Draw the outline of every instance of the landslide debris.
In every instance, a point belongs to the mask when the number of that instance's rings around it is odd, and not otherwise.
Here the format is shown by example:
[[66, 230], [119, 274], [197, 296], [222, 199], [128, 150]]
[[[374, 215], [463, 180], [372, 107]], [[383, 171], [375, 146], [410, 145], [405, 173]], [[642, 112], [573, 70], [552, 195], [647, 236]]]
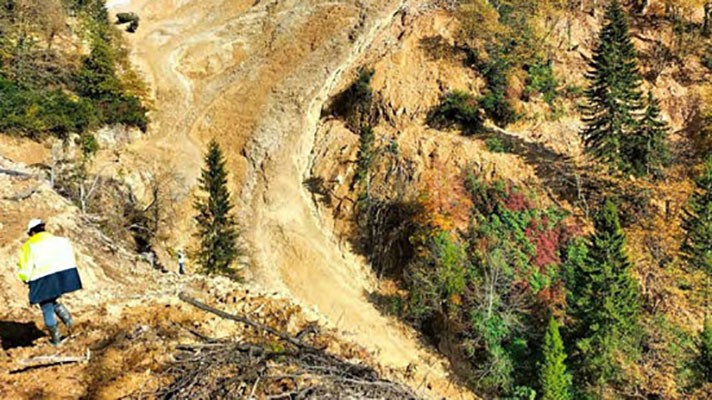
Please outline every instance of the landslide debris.
[[278, 398], [301, 399], [417, 399], [416, 394], [406, 386], [382, 379], [376, 370], [358, 361], [348, 361], [326, 351], [332, 338], [321, 334], [317, 325], [308, 324], [295, 335], [274, 329], [242, 316], [229, 314], [181, 294], [181, 299], [203, 310], [251, 327], [256, 335], [238, 340], [232, 339], [218, 340], [193, 332], [202, 340], [197, 344], [177, 346], [178, 353], [165, 372], [173, 380], [169, 385], [158, 390], [157, 396], [163, 398], [232, 398], [241, 396], [274, 399]]

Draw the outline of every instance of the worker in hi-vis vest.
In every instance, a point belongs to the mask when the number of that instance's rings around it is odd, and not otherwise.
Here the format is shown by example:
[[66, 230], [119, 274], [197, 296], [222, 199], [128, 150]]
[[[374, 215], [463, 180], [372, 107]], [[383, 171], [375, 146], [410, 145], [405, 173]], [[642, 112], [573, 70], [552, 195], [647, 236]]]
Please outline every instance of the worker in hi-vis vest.
[[20, 279], [29, 285], [29, 300], [31, 305], [39, 304], [43, 314], [44, 322], [51, 336], [51, 343], [56, 346], [61, 342], [62, 338], [57, 325], [55, 315], [67, 326], [68, 335], [71, 335], [72, 318], [66, 307], [57, 301], [64, 294], [81, 289], [82, 285], [77, 269], [74, 252], [68, 239], [55, 236], [45, 231], [45, 223], [39, 219], [32, 219], [27, 225], [27, 233], [30, 237], [22, 247], [19, 259], [17, 272]]

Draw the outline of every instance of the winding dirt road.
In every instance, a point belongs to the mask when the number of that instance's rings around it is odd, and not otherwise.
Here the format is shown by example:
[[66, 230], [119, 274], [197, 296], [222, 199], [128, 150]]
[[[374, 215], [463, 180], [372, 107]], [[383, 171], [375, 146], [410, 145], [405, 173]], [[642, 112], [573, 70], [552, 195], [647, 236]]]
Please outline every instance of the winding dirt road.
[[[130, 10], [139, 13], [142, 22], [136, 35], [127, 35], [135, 65], [145, 74], [156, 102], [149, 138], [134, 145], [133, 152], [168, 166], [194, 184], [201, 166], [201, 148], [213, 136], [227, 149], [229, 167], [233, 174], [232, 187], [240, 194], [238, 202], [256, 280], [266, 287], [281, 291], [306, 307], [317, 309], [328, 325], [338, 328], [345, 336], [372, 351], [384, 367], [403, 368], [411, 364], [418, 366], [414, 381], [426, 395], [452, 399], [472, 397], [449, 380], [445, 360], [422, 347], [416, 336], [395, 320], [381, 315], [364, 296], [374, 280], [362, 258], [341, 250], [329, 230], [323, 226], [310, 197], [303, 186], [322, 107], [344, 71], [357, 61], [379, 31], [388, 26], [410, 0], [134, 0], [129, 3], [120, 0], [113, 11]], [[183, 219], [182, 232], [189, 231], [190, 218]]]

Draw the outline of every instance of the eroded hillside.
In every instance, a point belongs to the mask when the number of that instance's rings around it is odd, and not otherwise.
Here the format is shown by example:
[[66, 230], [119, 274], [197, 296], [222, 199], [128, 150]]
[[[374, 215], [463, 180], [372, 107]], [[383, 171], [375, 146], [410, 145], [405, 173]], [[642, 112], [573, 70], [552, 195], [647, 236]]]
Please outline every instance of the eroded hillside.
[[[136, 61], [152, 83], [157, 102], [166, 104], [156, 111], [156, 135], [136, 144], [134, 151], [164, 159], [193, 182], [201, 159], [198, 146], [214, 136], [229, 152], [228, 161], [238, 202], [252, 265], [249, 271], [263, 285], [291, 296], [307, 307], [313, 307], [326, 316], [328, 323], [377, 354], [384, 365], [396, 368], [419, 365], [417, 376], [425, 377], [436, 390], [456, 396], [448, 387], [447, 368], [437, 356], [422, 349], [415, 336], [396, 321], [383, 316], [366, 300], [365, 293], [374, 283], [367, 265], [358, 257], [340, 248], [333, 234], [319, 219], [310, 195], [303, 186], [317, 124], [323, 105], [342, 74], [368, 49], [376, 35], [399, 21], [406, 13], [418, 12], [419, 5], [396, 1], [354, 3], [348, 2], [262, 2], [255, 4], [227, 2], [187, 3], [174, 9], [158, 2], [136, 3], [130, 7], [140, 14], [145, 24], [137, 36], [130, 37]], [[190, 230], [184, 229], [180, 239], [187, 240]]]
[[[596, 231], [595, 218], [607, 198], [618, 203], [634, 280], [640, 288], [643, 351], [626, 368], [625, 377], [599, 391], [600, 396], [704, 397], [710, 387], [695, 383], [699, 336], [706, 314], [702, 271], [689, 269], [678, 248], [686, 237], [681, 225], [701, 159], [695, 137], [707, 135], [703, 91], [711, 74], [705, 57], [709, 44], [699, 33], [704, 3], [656, 1], [627, 3], [633, 42], [639, 54], [643, 90], [659, 98], [673, 159], [662, 177], [652, 178], [613, 173], [585, 153], [581, 137], [587, 78], [607, 4], [592, 2], [539, 2], [388, 0], [339, 1], [109, 0], [110, 15], [127, 10], [141, 16], [138, 31], [124, 35], [131, 63], [147, 83], [151, 122], [145, 135], [104, 129], [92, 172], [125, 181], [131, 193], [150, 193], [151, 176], [168, 177], [173, 211], [162, 222], [154, 247], [164, 265], [172, 266], [175, 249], [194, 247], [193, 200], [207, 142], [215, 138], [225, 151], [245, 255], [240, 261], [240, 274], [257, 288], [287, 299], [327, 328], [340, 346], [336, 353], [365, 360], [390, 378], [408, 383], [420, 396], [436, 398], [529, 397], [541, 388], [537, 377], [547, 319], [560, 321], [570, 359], [581, 362], [570, 328], [580, 316], [569, 315], [570, 284], [585, 237]], [[68, 348], [77, 351], [129, 323], [137, 327], [116, 350], [101, 347], [98, 361], [69, 369], [85, 376], [70, 396], [117, 398], [143, 385], [153, 389], [166, 383], [149, 372], [170, 362], [160, 349], [174, 346], [191, 334], [174, 336], [174, 324], [197, 326], [202, 335], [239, 336], [243, 333], [189, 311], [174, 296], [184, 288], [221, 298], [217, 304], [243, 314], [262, 306], [240, 294], [244, 286], [206, 278], [168, 279], [124, 251], [115, 249], [95, 225], [39, 178], [25, 177], [42, 173], [5, 160], [2, 168], [21, 172], [1, 175], [9, 183], [3, 211], [1, 259], [13, 260], [27, 213], [38, 213], [79, 244], [80, 263], [90, 265], [89, 286], [103, 289], [85, 299], [72, 296], [69, 304], [86, 313], [83, 325], [89, 333]], [[1, 155], [26, 164], [53, 162], [49, 152], [36, 157], [32, 142], [6, 142]], [[461, 122], [439, 120], [437, 112], [448, 98], [460, 99]], [[22, 308], [23, 289], [20, 283], [4, 279], [0, 295]], [[299, 316], [276, 324], [294, 333], [307, 322]], [[48, 395], [14, 387], [11, 396]], [[116, 366], [118, 356], [131, 358], [129, 371]], [[130, 344], [134, 337], [150, 350], [143, 354]], [[7, 353], [16, 359], [34, 351], [22, 348]], [[92, 319], [108, 314], [108, 329]], [[270, 302], [270, 317], [279, 312], [276, 300]], [[9, 314], [13, 318], [28, 322], [31, 317]], [[15, 386], [24, 382], [20, 376], [8, 382]], [[502, 319], [490, 318], [501, 307]]]
[[[397, 314], [419, 328], [475, 387], [493, 397], [521, 389], [510, 387], [536, 374], [518, 367], [517, 351], [538, 358], [543, 334], [531, 332], [549, 313], [568, 325], [570, 366], [582, 361], [571, 328], [575, 323], [560, 310], [573, 308], [572, 288], [565, 294], [556, 282], [566, 282], [572, 252], [547, 253], [572, 237], [592, 234], [596, 211], [606, 199], [614, 199], [619, 206], [634, 278], [640, 285], [645, 349], [635, 365], [627, 364], [629, 379], [611, 392], [603, 389], [593, 397], [611, 398], [631, 390], [667, 398], [706, 397], [710, 387], [696, 392], [688, 374], [695, 364], [695, 347], [706, 317], [704, 272], [686, 265], [679, 246], [687, 239], [680, 223], [688, 218], [688, 197], [696, 190], [691, 179], [701, 170], [695, 166], [709, 154], [709, 147], [699, 147], [698, 137], [707, 135], [700, 101], [711, 72], [704, 64], [710, 44], [700, 33], [701, 6], [652, 2], [644, 12], [627, 3], [633, 45], [639, 55], [642, 89], [659, 99], [673, 160], [662, 178], [652, 179], [610, 173], [585, 151], [580, 135], [586, 126], [586, 92], [604, 9], [584, 1], [560, 15], [546, 3], [513, 5], [503, 2], [471, 1], [407, 14], [375, 40], [372, 49], [354, 64], [334, 91], [317, 133], [310, 170], [310, 188], [327, 225], [340, 235], [340, 245], [369, 257], [373, 269], [385, 279], [370, 297], [385, 313]], [[514, 118], [499, 121], [486, 105], [498, 85], [503, 86], [499, 106], [510, 107]], [[525, 235], [524, 246], [530, 265], [542, 264], [531, 276], [516, 265], [518, 235]], [[447, 126], [433, 116], [452, 98], [463, 99], [447, 111], [454, 122]], [[517, 328], [519, 307], [538, 322]], [[501, 45], [513, 54], [497, 53], [497, 34], [488, 31], [505, 30]], [[561, 264], [561, 274], [542, 278], [547, 265]], [[563, 211], [567, 227], [560, 231], [551, 217]], [[672, 11], [684, 14], [689, 27], [679, 28]], [[527, 301], [515, 292], [521, 285], [535, 295]], [[512, 269], [496, 266], [501, 250]], [[546, 92], [546, 81], [554, 76], [554, 92]], [[499, 23], [486, 20], [489, 11], [500, 17]], [[492, 302], [501, 310], [491, 318]], [[526, 349], [513, 349], [518, 339]], [[480, 326], [485, 319], [495, 326]], [[515, 278], [497, 278], [498, 273]]]
[[[141, 16], [141, 27], [135, 35], [127, 35], [135, 66], [146, 77], [154, 106], [149, 134], [143, 139], [98, 155], [97, 173], [125, 175], [140, 187], [139, 165], [169, 171], [192, 187], [201, 165], [201, 145], [214, 136], [229, 152], [229, 165], [249, 252], [252, 267], [243, 271], [265, 287], [277, 291], [318, 312], [322, 322], [337, 329], [341, 337], [361, 343], [387, 370], [411, 370], [409, 379], [423, 392], [453, 398], [468, 396], [449, 379], [446, 362], [420, 344], [416, 335], [393, 319], [382, 316], [366, 299], [364, 290], [373, 281], [365, 264], [337, 247], [329, 231], [322, 229], [307, 191], [302, 186], [312, 140], [323, 103], [345, 69], [368, 48], [374, 36], [403, 14], [403, 2], [338, 3], [218, 2], [148, 2], [116, 3], [117, 7], [127, 7]], [[182, 208], [170, 227], [169, 239], [158, 251], [188, 245], [191, 237], [190, 191], [182, 191]]]

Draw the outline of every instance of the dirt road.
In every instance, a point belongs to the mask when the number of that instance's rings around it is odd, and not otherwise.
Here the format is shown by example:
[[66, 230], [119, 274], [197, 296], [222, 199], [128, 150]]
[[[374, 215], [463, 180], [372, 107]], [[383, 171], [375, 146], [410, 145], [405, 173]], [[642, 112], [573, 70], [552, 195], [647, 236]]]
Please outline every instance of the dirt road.
[[[238, 203], [256, 280], [267, 288], [280, 291], [307, 307], [313, 307], [323, 315], [326, 323], [344, 332], [347, 337], [374, 352], [383, 366], [395, 368], [417, 365], [416, 381], [432, 387], [431, 395], [454, 399], [469, 397], [451, 383], [444, 360], [422, 347], [414, 334], [393, 319], [382, 316], [364, 296], [374, 280], [365, 262], [354, 254], [342, 251], [327, 228], [323, 226], [310, 197], [303, 185], [322, 108], [330, 92], [339, 81], [342, 72], [356, 62], [378, 32], [389, 25], [410, 2], [403, 0], [326, 1], [312, 0], [256, 1], [252, 0], [135, 0], [129, 4], [118, 3], [116, 10], [132, 10], [141, 16], [141, 25], [137, 34], [129, 36], [133, 60], [149, 81], [155, 100], [155, 110], [149, 138], [135, 145], [134, 153], [168, 165], [191, 182], [195, 182], [201, 162], [201, 145], [214, 136], [228, 152], [228, 166], [233, 174], [232, 186], [239, 195]], [[190, 220], [186, 218], [183, 232], [188, 231]]]

